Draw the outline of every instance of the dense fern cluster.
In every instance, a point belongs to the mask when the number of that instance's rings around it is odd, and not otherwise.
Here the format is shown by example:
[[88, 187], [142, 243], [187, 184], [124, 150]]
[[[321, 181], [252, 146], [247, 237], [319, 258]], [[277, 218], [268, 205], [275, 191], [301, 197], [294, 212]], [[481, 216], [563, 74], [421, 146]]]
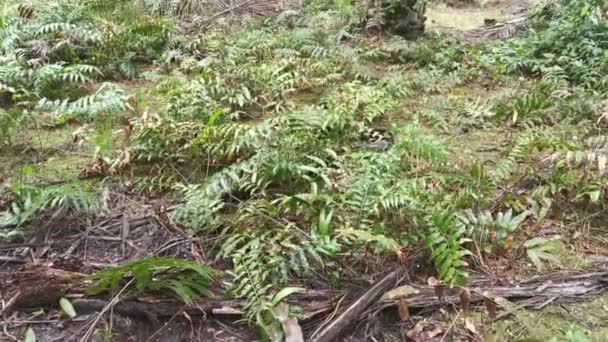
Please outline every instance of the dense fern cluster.
[[10, 98], [10, 104], [23, 108], [33, 109], [37, 112], [52, 112], [56, 117], [65, 116], [95, 117], [100, 114], [109, 114], [123, 111], [127, 108], [126, 97], [115, 87], [102, 86], [97, 92], [89, 93], [89, 84], [98, 80], [119, 76], [133, 78], [137, 72], [136, 63], [153, 61], [157, 58], [158, 52], [168, 46], [173, 28], [165, 19], [139, 19], [132, 21], [100, 21], [94, 1], [75, 2], [59, 0], [45, 3], [39, 7], [34, 4], [18, 4], [10, 1], [2, 4], [2, 10], [6, 15], [0, 27], [0, 61], [0, 91]]
[[15, 198], [10, 209], [0, 217], [0, 229], [4, 226], [19, 226], [27, 222], [43, 212], [50, 212], [56, 214], [69, 211], [86, 212], [92, 212], [100, 209], [99, 203], [92, 193], [81, 187], [81, 184], [68, 184], [60, 186], [43, 188], [18, 184], [12, 189], [12, 194]]
[[[87, 64], [96, 66], [108, 73], [124, 73], [129, 68], [134, 68], [134, 65], [129, 66], [125, 64], [156, 59], [156, 55], [166, 47], [171, 37], [172, 25], [164, 19], [155, 19], [151, 18], [147, 20], [130, 18], [124, 21], [107, 21], [100, 23], [95, 7], [88, 1], [75, 4], [71, 2], [58, 0], [47, 3], [43, 6], [6, 4], [7, 20], [1, 28], [0, 35], [4, 40], [0, 48], [1, 53], [11, 57], [24, 68], [34, 68], [47, 64]], [[24, 6], [30, 10], [30, 15], [25, 16], [20, 14]]]
[[565, 0], [558, 3], [552, 8], [542, 10], [538, 17], [538, 31], [532, 31], [520, 39], [516, 39], [505, 45], [497, 47], [491, 58], [491, 64], [500, 70], [510, 73], [516, 72], [524, 74], [557, 75], [562, 79], [572, 85], [579, 86], [605, 93], [608, 85], [606, 77], [608, 70], [606, 54], [608, 47], [608, 25], [605, 19], [606, 0], [595, 0], [573, 1]]
[[[465, 278], [463, 258], [468, 254], [462, 245], [455, 215], [451, 213], [438, 225], [440, 214], [434, 212], [437, 202], [447, 200], [442, 191], [432, 194], [428, 190], [429, 183], [441, 182], [441, 176], [421, 176], [425, 172], [442, 169], [447, 161], [445, 147], [432, 136], [420, 135], [419, 127], [415, 125], [393, 130], [393, 147], [383, 152], [367, 151], [365, 145], [358, 142], [362, 133], [395, 109], [399, 99], [408, 95], [409, 79], [388, 77], [366, 82], [354, 81], [344, 84], [320, 99], [319, 104], [281, 113], [281, 117], [252, 125], [247, 123], [217, 123], [203, 129], [197, 142], [212, 163], [233, 163], [215, 174], [204, 184], [186, 189], [187, 202], [176, 218], [193, 229], [207, 231], [222, 231], [227, 237], [223, 244], [221, 256], [232, 259], [236, 271], [234, 288], [256, 292], [255, 298], [266, 298], [270, 278], [275, 286], [285, 285], [290, 276], [301, 275], [313, 260], [317, 264], [334, 254], [344, 245], [356, 245], [361, 242], [371, 243], [378, 252], [394, 253], [399, 245], [413, 242], [412, 237], [427, 240], [430, 247], [445, 251], [437, 254], [437, 264], [444, 269], [445, 281], [462, 282]], [[268, 236], [280, 236], [282, 240], [297, 239], [297, 243], [288, 243], [284, 252], [273, 247], [274, 239]], [[268, 250], [272, 252], [271, 262], [262, 263]], [[437, 231], [433, 240], [428, 240], [429, 230]], [[398, 221], [407, 217], [408, 224]]]
[[[560, 145], [541, 133], [517, 142], [512, 152], [489, 173], [476, 163], [471, 174], [450, 169], [447, 147], [437, 137], [417, 124], [391, 128], [375, 143], [362, 142], [366, 131], [373, 130], [406, 98], [419, 89], [430, 94], [460, 84], [471, 77], [472, 73], [456, 43], [445, 43], [442, 50], [423, 45], [414, 46], [397, 39], [380, 48], [356, 43], [348, 46], [326, 32], [322, 24], [313, 29], [306, 21], [291, 18], [289, 30], [272, 22], [231, 36], [209, 34], [194, 45], [206, 48], [205, 58], [189, 49], [182, 50], [175, 61], [195, 81], [180, 83], [170, 91], [166, 110], [140, 125], [131, 146], [137, 156], [150, 160], [201, 163], [211, 175], [201, 184], [184, 187], [186, 203], [174, 218], [200, 234], [219, 233], [222, 239], [217, 256], [231, 260], [234, 266], [233, 293], [248, 298], [253, 308], [294, 277], [301, 277], [346, 247], [364, 246], [378, 253], [395, 253], [400, 247], [421, 244], [427, 247], [442, 279], [450, 284], [463, 284], [467, 278], [466, 267], [471, 248], [480, 243], [489, 254], [493, 246], [503, 246], [528, 216], [525, 205], [517, 208], [518, 213], [492, 214], [478, 210], [488, 207], [496, 187], [511, 183], [521, 172], [519, 164], [528, 162], [531, 151], [542, 152]], [[500, 123], [521, 115], [521, 121], [547, 123], [570, 102], [554, 102], [561, 85], [548, 79], [527, 97], [513, 97], [500, 101], [462, 105], [458, 110], [457, 123], [471, 126]], [[365, 70], [365, 62], [388, 58], [401, 73], [378, 75]], [[296, 104], [296, 95], [313, 89], [316, 98], [307, 105]], [[413, 79], [404, 75], [408, 64], [422, 67]], [[343, 61], [346, 56], [357, 62], [352, 64]], [[594, 110], [583, 111], [589, 118]], [[339, 80], [341, 85], [330, 89]]]

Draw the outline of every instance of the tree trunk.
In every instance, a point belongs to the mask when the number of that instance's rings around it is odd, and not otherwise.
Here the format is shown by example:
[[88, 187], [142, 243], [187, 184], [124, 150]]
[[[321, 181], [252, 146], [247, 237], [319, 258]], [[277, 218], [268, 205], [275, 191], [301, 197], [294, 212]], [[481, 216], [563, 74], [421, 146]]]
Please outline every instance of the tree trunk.
[[426, 20], [425, 14], [426, 6], [423, 1], [413, 0], [368, 0], [368, 16], [369, 20], [375, 22], [374, 26], [378, 28], [378, 23], [381, 23], [381, 29], [387, 32], [411, 39], [417, 38], [423, 34]]
[[426, 6], [416, 0], [390, 0], [385, 2], [385, 18], [384, 25], [386, 31], [411, 39], [421, 36], [424, 32], [426, 18], [425, 15]]

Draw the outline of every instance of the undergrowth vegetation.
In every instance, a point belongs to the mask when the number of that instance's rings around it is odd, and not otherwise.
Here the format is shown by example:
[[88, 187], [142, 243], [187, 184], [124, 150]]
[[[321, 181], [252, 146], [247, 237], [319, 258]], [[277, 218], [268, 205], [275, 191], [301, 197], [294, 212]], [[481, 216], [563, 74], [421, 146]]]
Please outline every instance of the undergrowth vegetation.
[[[600, 209], [605, 205], [608, 142], [604, 132], [608, 110], [608, 30], [604, 0], [562, 1], [538, 9], [526, 33], [507, 41], [472, 47], [438, 34], [414, 42], [396, 36], [371, 39], [357, 8], [312, 4], [303, 12], [288, 11], [236, 29], [219, 25], [196, 34], [183, 33], [172, 15], [199, 11], [193, 8], [160, 8], [145, 0], [127, 11], [123, 2], [102, 6], [94, 1], [70, 2], [52, 1], [46, 6], [2, 4], [0, 32], [0, 149], [10, 147], [20, 128], [46, 123], [56, 127], [70, 123], [98, 122], [101, 118], [120, 117], [126, 143], [104, 160], [99, 152], [92, 156], [95, 177], [131, 176], [141, 192], [180, 200], [172, 221], [196, 237], [215, 237], [208, 258], [229, 263], [222, 286], [229, 296], [246, 299], [247, 319], [265, 327], [264, 313], [279, 291], [293, 284], [313, 289], [319, 281], [338, 283], [352, 275], [351, 264], [366, 270], [374, 260], [405, 260], [421, 253], [429, 258], [433, 274], [448, 286], [466, 286], [470, 268], [503, 256], [514, 263], [531, 262], [535, 269], [558, 265], [556, 237], [535, 234], [554, 220], [568, 220], [559, 213], [568, 205]], [[204, 295], [216, 275], [205, 268], [157, 258], [96, 273], [96, 292], [110, 291], [133, 276], [137, 290], [170, 290], [189, 303], [195, 295]], [[75, 185], [36, 187], [14, 179], [2, 225], [16, 230], [40, 215], [61, 211], [100, 212], [94, 196]], [[122, 85], [135, 79], [149, 84], [135, 95]], [[468, 133], [498, 131], [475, 146]], [[118, 13], [123, 9], [131, 17], [109, 19], [107, 12]], [[486, 148], [494, 151], [489, 159], [480, 152]], [[464, 159], [465, 147], [474, 151]]]

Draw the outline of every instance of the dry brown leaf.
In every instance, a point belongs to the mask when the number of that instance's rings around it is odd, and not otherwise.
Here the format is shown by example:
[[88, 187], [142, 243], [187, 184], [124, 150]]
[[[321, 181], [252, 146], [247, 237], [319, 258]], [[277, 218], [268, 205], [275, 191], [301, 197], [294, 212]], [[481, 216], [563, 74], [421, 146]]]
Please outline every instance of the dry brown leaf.
[[122, 153], [119, 159], [115, 161], [111, 167], [109, 168], [108, 173], [111, 175], [116, 175], [123, 171], [131, 164], [132, 158], [130, 150], [127, 148], [125, 148]]
[[397, 300], [401, 298], [406, 298], [415, 294], [419, 293], [419, 290], [411, 286], [407, 285], [402, 285], [404, 286], [401, 286], [386, 292], [381, 298], [380, 301], [393, 301]]
[[399, 299], [398, 306], [399, 318], [400, 316], [401, 321], [407, 321], [409, 318], [409, 309], [406, 301], [403, 297]]
[[503, 245], [503, 249], [507, 251], [512, 249], [513, 245], [513, 241], [512, 238], [508, 238], [504, 241]]
[[437, 327], [431, 331], [427, 333], [429, 338], [431, 338], [431, 339], [443, 333], [444, 331], [445, 330], [441, 327]]
[[460, 299], [460, 303], [461, 309], [462, 309], [465, 316], [468, 314], [470, 306], [471, 298], [471, 294], [469, 289], [467, 288], [463, 288], [459, 295]]
[[134, 110], [135, 110], [136, 106], [137, 106], [137, 102], [135, 96], [130, 96], [127, 102], [127, 106], [128, 104], [129, 109]]
[[405, 265], [407, 263], [408, 257], [406, 251], [404, 247], [399, 247], [396, 252], [399, 262], [401, 265]]
[[123, 130], [124, 136], [123, 134], [124, 140], [124, 142], [125, 146], [129, 146], [128, 145], [133, 133], [133, 128], [132, 124], [128, 122], [124, 129]]
[[429, 277], [431, 278], [428, 278], [427, 283], [429, 286], [433, 287], [435, 296], [437, 296], [437, 297], [440, 302], [443, 298], [445, 293], [445, 288], [440, 280], [437, 279], [433, 277]]
[[205, 262], [198, 250], [198, 249], [195, 243], [193, 242], [191, 242], [190, 247], [193, 258], [197, 263], [201, 264], [205, 264]]
[[427, 280], [427, 284], [430, 286], [434, 287], [440, 284], [439, 280], [434, 277], [429, 277]]
[[406, 334], [407, 338], [412, 341], [417, 342], [421, 342], [426, 341], [424, 334], [424, 328], [421, 322], [417, 322], [419, 323], [416, 323], [415, 327], [409, 330]]
[[483, 337], [482, 336], [477, 329], [472, 319], [471, 319], [467, 317], [467, 318], [464, 319], [465, 330], [466, 329], [470, 335], [471, 339], [474, 341], [483, 341]]
[[497, 315], [497, 306], [495, 302], [491, 299], [487, 297], [483, 299], [488, 313], [488, 315], [492, 321], [496, 319]]
[[493, 301], [504, 310], [509, 313], [514, 313], [520, 309], [521, 307], [511, 302], [505, 298], [503, 297], [496, 296], [492, 296]]
[[105, 176], [108, 170], [108, 166], [106, 162], [99, 156], [95, 156], [93, 160], [88, 164], [83, 167], [80, 171], [79, 178], [89, 178], [101, 176]]
[[440, 326], [436, 326], [432, 329], [434, 325], [423, 322], [417, 322], [414, 328], [407, 331], [406, 335], [407, 341], [420, 342], [428, 342], [437, 341], [436, 337], [441, 334], [446, 330]]

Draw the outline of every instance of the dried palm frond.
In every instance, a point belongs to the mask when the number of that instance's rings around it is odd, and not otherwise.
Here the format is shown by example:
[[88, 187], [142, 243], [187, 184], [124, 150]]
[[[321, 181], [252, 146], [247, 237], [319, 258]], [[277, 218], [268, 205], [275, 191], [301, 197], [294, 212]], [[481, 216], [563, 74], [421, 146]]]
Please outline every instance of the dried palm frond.
[[137, 0], [136, 5], [144, 11], [149, 14], [164, 16], [190, 16], [190, 15], [215, 18], [225, 15], [231, 14], [238, 15], [269, 16], [290, 9], [296, 9], [302, 6], [302, 0], [213, 0], [209, 1], [203, 0]]
[[210, 5], [214, 13], [214, 17], [218, 17], [227, 14], [259, 16], [263, 17], [279, 13], [286, 10], [294, 9], [298, 9], [302, 7], [302, 0], [236, 0], [211, 0]]
[[143, 9], [145, 12], [156, 15], [167, 16], [193, 15], [194, 14], [199, 15], [208, 14], [210, 11], [208, 2], [204, 0], [137, 0], [137, 6]]

